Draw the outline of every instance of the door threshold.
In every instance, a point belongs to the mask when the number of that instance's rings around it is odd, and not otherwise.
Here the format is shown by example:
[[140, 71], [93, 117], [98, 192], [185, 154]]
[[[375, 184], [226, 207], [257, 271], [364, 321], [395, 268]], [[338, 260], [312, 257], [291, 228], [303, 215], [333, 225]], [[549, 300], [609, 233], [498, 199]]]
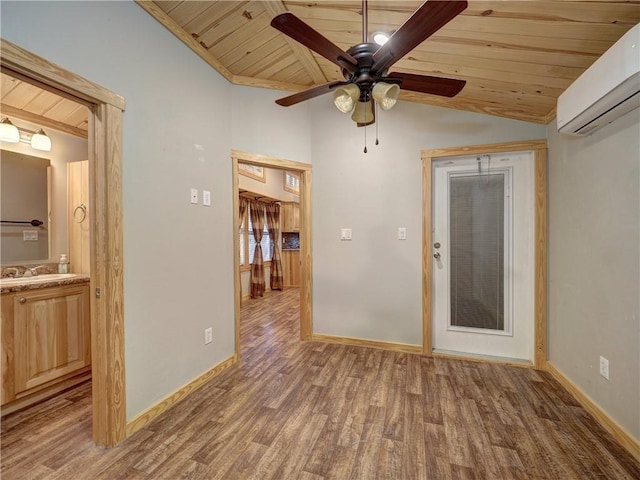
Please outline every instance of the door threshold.
[[534, 364], [531, 360], [494, 356], [488, 355], [437, 349], [432, 349], [432, 355], [438, 357], [471, 361], [489, 363], [494, 363], [527, 368], [533, 368]]

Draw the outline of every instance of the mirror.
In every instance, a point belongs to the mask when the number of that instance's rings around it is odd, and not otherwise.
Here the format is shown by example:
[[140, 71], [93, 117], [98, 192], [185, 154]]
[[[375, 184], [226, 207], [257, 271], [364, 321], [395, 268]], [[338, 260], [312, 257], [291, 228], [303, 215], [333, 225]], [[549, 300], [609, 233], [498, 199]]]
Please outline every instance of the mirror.
[[10, 151], [2, 150], [0, 156], [0, 215], [2, 222], [0, 226], [0, 257], [2, 266], [49, 262], [51, 233], [50, 212], [50, 160]]

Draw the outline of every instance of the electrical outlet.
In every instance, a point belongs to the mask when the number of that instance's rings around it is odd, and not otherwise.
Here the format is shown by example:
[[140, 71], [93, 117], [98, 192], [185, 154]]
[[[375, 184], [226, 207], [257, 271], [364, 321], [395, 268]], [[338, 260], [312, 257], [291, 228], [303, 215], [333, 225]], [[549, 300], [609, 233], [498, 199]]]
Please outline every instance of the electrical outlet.
[[207, 344], [211, 343], [213, 340], [213, 334], [212, 327], [208, 327], [210, 328], [206, 328], [204, 332], [204, 336], [205, 338], [204, 343]]
[[604, 358], [605, 357], [600, 356], [599, 369], [600, 375], [601, 375], [608, 380], [609, 380], [609, 363], [608, 359]]
[[342, 228], [341, 231], [340, 239], [343, 241], [351, 241], [352, 239], [352, 229], [348, 228]]

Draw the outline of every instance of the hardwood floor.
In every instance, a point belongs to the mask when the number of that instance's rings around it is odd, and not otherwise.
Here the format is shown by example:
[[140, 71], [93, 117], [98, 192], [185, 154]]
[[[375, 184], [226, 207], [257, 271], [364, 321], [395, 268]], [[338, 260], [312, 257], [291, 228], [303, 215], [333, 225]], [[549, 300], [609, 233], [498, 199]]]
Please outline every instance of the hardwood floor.
[[382, 479], [640, 479], [640, 465], [547, 373], [532, 370], [399, 353], [367, 348], [313, 342], [303, 343], [298, 340], [298, 289], [268, 293], [263, 300], [248, 300], [242, 311], [242, 360], [112, 450], [95, 447], [91, 442], [90, 388], [87, 384], [35, 407], [9, 416], [3, 422], [1, 479], [102, 479], [106, 480], [241, 479], [315, 480]]

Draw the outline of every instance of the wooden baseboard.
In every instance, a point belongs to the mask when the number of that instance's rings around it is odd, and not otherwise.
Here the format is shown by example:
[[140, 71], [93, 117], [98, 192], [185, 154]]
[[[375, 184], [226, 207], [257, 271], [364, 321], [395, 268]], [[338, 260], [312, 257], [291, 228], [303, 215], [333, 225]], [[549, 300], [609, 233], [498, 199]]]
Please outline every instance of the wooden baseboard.
[[311, 340], [315, 341], [348, 345], [369, 347], [407, 353], [422, 353], [422, 345], [415, 345], [398, 343], [381, 341], [355, 338], [337, 336], [320, 334], [312, 334]]
[[545, 370], [549, 372], [556, 380], [576, 398], [582, 405], [608, 432], [612, 434], [617, 441], [640, 462], [640, 441], [636, 439], [614, 420], [596, 403], [584, 392], [550, 362], [546, 362]]
[[154, 419], [171, 407], [178, 403], [213, 378], [237, 362], [239, 357], [236, 353], [230, 357], [224, 360], [212, 368], [174, 392], [158, 403], [138, 415], [126, 424], [126, 436], [128, 437], [148, 424]]

